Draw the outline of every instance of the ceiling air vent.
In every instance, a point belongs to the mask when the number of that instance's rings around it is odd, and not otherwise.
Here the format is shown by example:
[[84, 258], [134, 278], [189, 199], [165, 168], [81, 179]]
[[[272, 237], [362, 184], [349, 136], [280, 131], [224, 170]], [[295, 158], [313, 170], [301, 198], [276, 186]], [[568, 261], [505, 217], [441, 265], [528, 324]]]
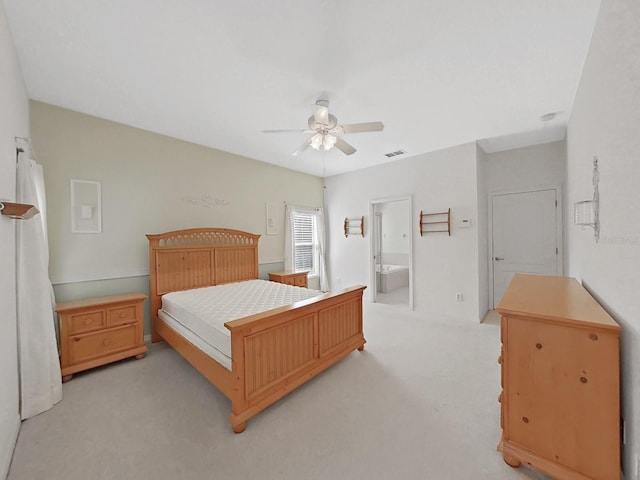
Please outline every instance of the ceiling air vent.
[[393, 152], [387, 153], [385, 155], [386, 157], [391, 158], [396, 156], [405, 154], [407, 152], [403, 150], [398, 150]]

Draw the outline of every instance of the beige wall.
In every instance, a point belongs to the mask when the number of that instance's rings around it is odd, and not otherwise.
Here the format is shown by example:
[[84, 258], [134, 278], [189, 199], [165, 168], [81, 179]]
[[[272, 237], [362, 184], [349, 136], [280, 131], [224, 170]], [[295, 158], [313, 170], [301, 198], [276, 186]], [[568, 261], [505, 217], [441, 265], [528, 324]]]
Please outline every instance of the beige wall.
[[621, 347], [623, 417], [627, 428], [626, 443], [623, 447], [626, 480], [637, 480], [635, 457], [640, 456], [640, 278], [640, 216], [638, 212], [640, 175], [640, 3], [636, 0], [609, 0], [602, 3], [571, 115], [567, 136], [567, 160], [568, 204], [566, 210], [568, 218], [572, 218], [574, 202], [592, 199], [593, 156], [599, 156], [599, 177], [601, 236], [597, 244], [592, 229], [583, 230], [570, 222], [568, 226], [568, 274], [581, 280], [622, 326]]
[[[0, 318], [0, 478], [5, 478], [11, 459], [20, 424], [18, 394], [17, 342], [16, 334], [15, 229], [16, 221], [0, 215], [0, 244], [1, 248], [0, 263], [0, 303], [2, 314]], [[0, 196], [0, 200], [15, 201], [16, 188], [16, 147], [15, 136], [29, 137], [28, 99], [12, 41], [6, 21], [4, 6], [0, 2]]]
[[[31, 102], [31, 122], [34, 147], [44, 168], [49, 213], [48, 221], [51, 256], [50, 274], [59, 300], [126, 291], [136, 287], [147, 287], [148, 255], [146, 234], [193, 227], [213, 226], [243, 230], [262, 235], [259, 246], [259, 259], [262, 275], [272, 267], [282, 269], [284, 242], [284, 202], [316, 206], [323, 206], [322, 179], [297, 172], [38, 102]], [[73, 234], [70, 228], [70, 179], [100, 181], [102, 191], [102, 234]], [[265, 209], [267, 201], [279, 204], [278, 235], [266, 235]], [[207, 206], [192, 203], [204, 198], [221, 201], [219, 205]]]

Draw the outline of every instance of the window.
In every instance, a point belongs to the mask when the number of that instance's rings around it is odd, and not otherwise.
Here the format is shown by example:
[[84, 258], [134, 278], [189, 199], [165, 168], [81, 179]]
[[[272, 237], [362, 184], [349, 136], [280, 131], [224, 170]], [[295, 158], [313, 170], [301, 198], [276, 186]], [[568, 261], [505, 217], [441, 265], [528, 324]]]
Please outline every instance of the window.
[[295, 272], [309, 271], [309, 276], [318, 275], [319, 247], [317, 238], [317, 216], [314, 212], [307, 211], [293, 210], [293, 264]]

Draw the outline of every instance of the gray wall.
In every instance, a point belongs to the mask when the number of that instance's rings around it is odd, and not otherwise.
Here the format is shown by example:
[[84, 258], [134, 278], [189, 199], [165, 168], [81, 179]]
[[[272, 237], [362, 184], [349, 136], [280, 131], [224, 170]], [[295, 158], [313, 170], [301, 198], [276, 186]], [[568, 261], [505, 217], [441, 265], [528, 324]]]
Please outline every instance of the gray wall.
[[486, 188], [489, 193], [502, 191], [542, 187], [546, 187], [563, 184], [565, 180], [566, 166], [565, 141], [559, 141], [544, 144], [509, 150], [501, 152], [486, 154]]
[[478, 306], [479, 318], [482, 319], [486, 313], [490, 305], [489, 296], [489, 268], [491, 264], [488, 259], [489, 254], [488, 247], [488, 194], [487, 177], [488, 163], [487, 156], [480, 146], [476, 144], [477, 178], [477, 201], [478, 205], [477, 226], [478, 256], [478, 283], [479, 287], [478, 298]]
[[636, 0], [607, 0], [602, 3], [569, 122], [567, 137], [567, 171], [568, 193], [567, 218], [572, 218], [574, 202], [591, 199], [593, 195], [592, 175], [594, 154], [599, 158], [600, 180], [599, 184], [601, 232], [600, 242], [595, 243], [593, 230], [581, 228], [570, 223], [568, 227], [568, 274], [579, 278], [622, 327], [621, 348], [623, 415], [627, 429], [624, 457], [625, 479], [635, 480], [635, 457], [640, 455], [640, 283], [638, 273], [640, 262], [640, 217], [638, 210], [640, 170], [640, 3]]
[[[371, 236], [372, 232], [369, 205], [371, 200], [412, 195], [414, 200], [410, 226], [413, 232], [414, 294], [416, 310], [445, 318], [464, 319], [477, 322], [483, 312], [479, 312], [477, 208], [477, 155], [475, 142], [392, 162], [379, 166], [327, 178], [325, 196], [328, 220], [330, 276], [333, 287], [370, 283]], [[434, 233], [421, 236], [417, 229], [419, 212], [439, 212], [452, 208], [452, 234]], [[344, 237], [341, 220], [365, 215], [365, 237], [355, 236]], [[464, 218], [472, 219], [472, 229], [458, 229], [458, 222]], [[463, 293], [464, 302], [456, 302], [456, 292]]]

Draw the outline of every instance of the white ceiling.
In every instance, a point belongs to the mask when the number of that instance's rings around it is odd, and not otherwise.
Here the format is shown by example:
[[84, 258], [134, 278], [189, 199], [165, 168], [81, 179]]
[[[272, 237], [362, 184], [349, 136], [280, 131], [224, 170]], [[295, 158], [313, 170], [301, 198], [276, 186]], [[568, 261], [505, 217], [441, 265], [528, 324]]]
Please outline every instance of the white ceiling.
[[[485, 150], [496, 151], [563, 138], [599, 6], [599, 0], [211, 0], [3, 0], [29, 95], [33, 99], [319, 176], [336, 174], [390, 161], [383, 154], [400, 149], [408, 151], [398, 159], [481, 139]], [[349, 158], [335, 149], [324, 154], [310, 149], [298, 158], [291, 155], [307, 138], [303, 133], [263, 134], [264, 129], [305, 128], [314, 101], [324, 94], [330, 101], [330, 111], [343, 123], [383, 121], [384, 132], [344, 135], [359, 150]], [[558, 111], [556, 119], [543, 124], [539, 116]]]

